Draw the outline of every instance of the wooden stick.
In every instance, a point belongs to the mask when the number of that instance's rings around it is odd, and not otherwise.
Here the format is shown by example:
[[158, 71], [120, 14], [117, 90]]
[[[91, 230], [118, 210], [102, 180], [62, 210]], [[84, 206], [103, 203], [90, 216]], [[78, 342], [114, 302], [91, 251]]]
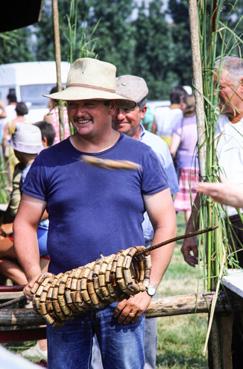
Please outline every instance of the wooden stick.
[[4, 303], [1, 303], [0, 305], [0, 309], [4, 308], [8, 306], [10, 306], [16, 303], [27, 300], [25, 295], [22, 295], [18, 297]]
[[[145, 313], [147, 318], [160, 317], [201, 313], [209, 313], [210, 309], [215, 293], [211, 292], [206, 294], [202, 293], [197, 294], [185, 295], [171, 296], [160, 298], [154, 301], [152, 301]], [[16, 329], [20, 329], [35, 327], [39, 325], [43, 326], [47, 323], [44, 318], [32, 308], [21, 308], [13, 309], [4, 309], [0, 310], [0, 332], [5, 330]], [[232, 311], [243, 311], [243, 300], [238, 296], [231, 297], [222, 295], [222, 297], [217, 301], [216, 310], [217, 313], [232, 313]]]
[[201, 177], [205, 178], [205, 160], [206, 156], [205, 135], [205, 117], [204, 106], [203, 87], [202, 72], [202, 68], [199, 37], [200, 33], [199, 22], [198, 7], [197, 0], [189, 0], [189, 13], [191, 41], [192, 52], [193, 80], [194, 89], [196, 104], [197, 129], [198, 131], [198, 145], [200, 149], [199, 152], [200, 173]]
[[[61, 66], [61, 49], [60, 36], [59, 17], [58, 4], [58, 0], [52, 0], [53, 20], [54, 39], [55, 59], [56, 67], [57, 83], [58, 91], [62, 90]], [[63, 106], [62, 104], [58, 104], [59, 123], [59, 127], [60, 139], [64, 139], [64, 115]]]
[[103, 159], [88, 155], [82, 155], [82, 159], [81, 160], [91, 165], [92, 165], [103, 168], [110, 169], [119, 169], [136, 170], [140, 169], [140, 165], [134, 162], [125, 160], [117, 160]]
[[155, 245], [153, 245], [149, 247], [144, 250], [140, 251], [136, 253], [136, 256], [142, 254], [146, 254], [156, 249], [166, 245], [173, 242], [184, 239], [192, 237], [205, 233], [215, 230], [215, 229], [219, 227], [216, 225], [217, 226], [207, 227], [209, 228], [199, 230], [194, 232], [190, 232], [184, 235], [178, 236], [171, 239], [169, 239]]

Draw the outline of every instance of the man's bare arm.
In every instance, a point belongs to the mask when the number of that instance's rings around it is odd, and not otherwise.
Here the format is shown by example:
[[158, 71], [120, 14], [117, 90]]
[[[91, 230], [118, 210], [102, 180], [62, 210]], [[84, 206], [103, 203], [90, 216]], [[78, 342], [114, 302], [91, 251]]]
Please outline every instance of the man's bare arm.
[[44, 211], [46, 206], [45, 202], [31, 197], [29, 196], [23, 195], [20, 204], [13, 226], [14, 232], [14, 245], [18, 260], [24, 271], [26, 275], [28, 281], [32, 283], [39, 275], [41, 273], [40, 264], [40, 259], [37, 236], [37, 228], [42, 215]]

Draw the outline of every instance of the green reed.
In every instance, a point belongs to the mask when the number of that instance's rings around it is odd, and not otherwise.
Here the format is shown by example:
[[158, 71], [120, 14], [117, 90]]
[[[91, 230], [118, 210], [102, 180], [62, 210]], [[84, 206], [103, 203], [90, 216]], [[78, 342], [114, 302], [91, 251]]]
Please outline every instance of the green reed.
[[[204, 139], [199, 146], [199, 151], [204, 150], [204, 164], [205, 172], [203, 173], [202, 180], [213, 182], [219, 182], [220, 170], [216, 155], [215, 129], [219, 114], [219, 85], [215, 78], [214, 68], [216, 60], [228, 55], [239, 55], [240, 45], [242, 42], [241, 37], [236, 33], [238, 22], [234, 30], [222, 21], [223, 13], [223, 8], [226, 1], [220, 0], [198, 0], [199, 27], [200, 39], [200, 48], [202, 68], [204, 109], [205, 118], [204, 125]], [[222, 206], [216, 203], [206, 196], [201, 196], [200, 205], [200, 227], [212, 226], [218, 223], [218, 229], [200, 237], [199, 244], [200, 256], [203, 261], [205, 274], [206, 286], [207, 290], [215, 290], [217, 285], [219, 275], [222, 268], [222, 263], [234, 265], [237, 265], [237, 259], [234, 253], [228, 247], [228, 242], [226, 230], [228, 225], [227, 217]], [[232, 13], [236, 3], [232, 4]]]

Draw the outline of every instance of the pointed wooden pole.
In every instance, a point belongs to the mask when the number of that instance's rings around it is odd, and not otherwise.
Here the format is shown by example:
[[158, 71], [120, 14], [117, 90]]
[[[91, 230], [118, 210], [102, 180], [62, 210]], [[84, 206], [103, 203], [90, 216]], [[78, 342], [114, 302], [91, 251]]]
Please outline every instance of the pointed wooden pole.
[[[53, 18], [54, 41], [55, 57], [56, 67], [57, 83], [58, 91], [62, 91], [61, 67], [61, 51], [60, 36], [59, 17], [58, 4], [58, 0], [52, 0]], [[64, 139], [64, 121], [63, 106], [60, 102], [58, 105], [59, 119], [59, 124], [60, 140]]]
[[205, 141], [205, 121], [204, 104], [203, 91], [202, 68], [199, 35], [200, 35], [199, 20], [197, 0], [189, 0], [189, 15], [190, 25], [191, 43], [192, 53], [193, 75], [193, 83], [196, 102], [196, 110], [197, 122], [198, 136], [199, 156], [200, 174], [203, 179], [205, 176], [205, 160], [206, 156]]

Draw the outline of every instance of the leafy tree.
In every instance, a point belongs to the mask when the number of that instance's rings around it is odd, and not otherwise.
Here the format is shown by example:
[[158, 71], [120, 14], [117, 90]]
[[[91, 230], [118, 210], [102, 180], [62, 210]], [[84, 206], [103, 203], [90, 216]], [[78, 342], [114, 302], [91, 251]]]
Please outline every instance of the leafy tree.
[[174, 60], [171, 27], [166, 20], [163, 8], [163, 1], [155, 0], [150, 2], [149, 7], [147, 7], [145, 2], [142, 3], [138, 12], [138, 18], [133, 22], [136, 29], [135, 38], [136, 42], [135, 53], [134, 74], [141, 75], [147, 81], [150, 91], [150, 98], [153, 99], [159, 98], [160, 99], [167, 98], [171, 87], [178, 79], [171, 66]]
[[192, 85], [192, 58], [191, 49], [190, 30], [188, 8], [188, 0], [169, 0], [168, 5], [168, 15], [170, 16], [172, 21], [171, 26], [172, 38], [174, 61], [170, 67], [178, 77], [178, 84], [183, 85]]
[[[171, 88], [177, 84], [192, 85], [192, 69], [190, 35], [188, 9], [188, 0], [169, 0], [166, 9], [164, 0], [157, 0], [143, 1], [139, 6], [136, 0], [61, 0], [59, 4], [59, 19], [62, 60], [69, 60], [88, 55], [114, 63], [117, 67], [118, 74], [137, 74], [145, 78], [149, 86], [151, 99], [167, 99]], [[35, 25], [10, 32], [0, 34], [0, 44], [1, 50], [0, 63], [4, 63], [35, 60], [54, 60], [52, 5], [51, 0], [44, 0], [41, 15], [41, 20]], [[232, 31], [236, 28], [239, 39], [243, 33], [243, 24], [242, 19], [243, 9], [240, 5], [241, 0], [227, 0], [221, 13]], [[240, 48], [238, 44], [234, 49], [227, 51], [240, 54]], [[232, 34], [229, 30], [228, 35]]]
[[96, 52], [99, 58], [114, 63], [117, 67], [119, 74], [127, 74], [131, 73], [134, 61], [134, 48], [135, 44], [134, 35], [134, 29], [131, 23], [130, 17], [134, 8], [132, 0], [113, 0], [112, 2], [108, 0], [98, 1], [100, 0], [90, 0], [90, 13], [87, 21], [89, 26], [92, 28], [99, 22], [95, 35], [97, 39], [96, 48]]
[[33, 60], [33, 56], [31, 50], [31, 43], [29, 42], [31, 34], [31, 30], [29, 26], [18, 30], [4, 33], [0, 39], [0, 47], [1, 51], [0, 58], [0, 62], [1, 64], [18, 62], [29, 61]]
[[52, 13], [51, 2], [45, 2], [46, 6], [43, 6], [41, 12], [41, 16], [40, 20], [34, 29], [34, 33], [36, 38], [35, 47], [34, 51], [35, 53], [36, 60], [55, 60], [54, 52], [53, 37], [53, 24]]
[[227, 45], [225, 49], [225, 52], [232, 55], [238, 55], [242, 57], [242, 46], [243, 40], [242, 42], [243, 34], [243, 11], [242, 0], [228, 0], [223, 6], [221, 19], [224, 24], [228, 27], [227, 36]]

